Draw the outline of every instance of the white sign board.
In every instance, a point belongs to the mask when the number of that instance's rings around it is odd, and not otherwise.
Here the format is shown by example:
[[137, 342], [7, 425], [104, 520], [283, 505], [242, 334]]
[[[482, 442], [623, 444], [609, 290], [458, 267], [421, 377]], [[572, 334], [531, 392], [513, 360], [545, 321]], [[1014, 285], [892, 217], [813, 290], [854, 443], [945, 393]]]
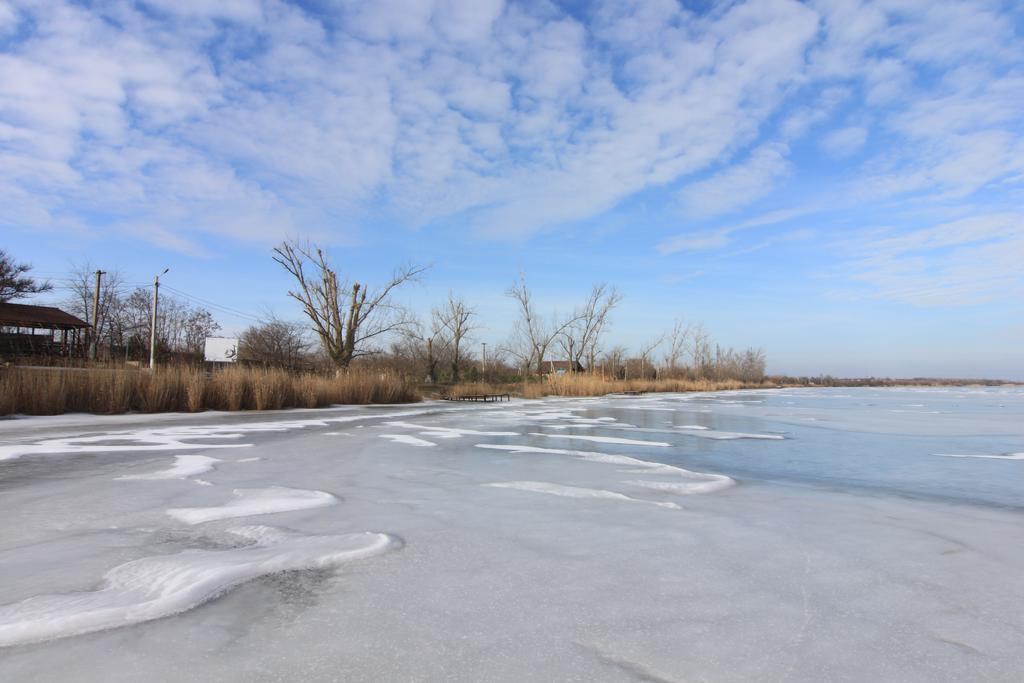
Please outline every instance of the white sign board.
[[237, 351], [239, 342], [238, 338], [212, 337], [205, 338], [204, 357], [205, 361], [212, 362], [235, 362], [237, 358]]

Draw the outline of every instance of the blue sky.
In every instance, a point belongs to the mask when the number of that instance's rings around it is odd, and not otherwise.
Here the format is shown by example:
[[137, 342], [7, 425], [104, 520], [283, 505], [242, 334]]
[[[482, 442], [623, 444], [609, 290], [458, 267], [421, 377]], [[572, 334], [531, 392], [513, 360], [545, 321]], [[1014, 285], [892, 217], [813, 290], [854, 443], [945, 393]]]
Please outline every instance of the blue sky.
[[[0, 246], [57, 278], [85, 259], [140, 283], [169, 265], [166, 285], [240, 312], [300, 316], [284, 295], [289, 283], [270, 258], [270, 248], [285, 236], [304, 236], [328, 245], [341, 270], [373, 284], [403, 261], [433, 264], [425, 281], [402, 294], [408, 304], [426, 311], [452, 289], [478, 308], [484, 325], [478, 340], [498, 345], [509, 332], [513, 307], [502, 293], [522, 271], [547, 309], [567, 311], [598, 281], [614, 283], [625, 295], [608, 342], [636, 346], [670, 328], [674, 318], [703, 323], [723, 345], [764, 347], [771, 372], [852, 375], [1024, 376], [1024, 7], [1017, 2], [932, 0], [582, 3], [475, 1], [285, 2], [172, 0], [80, 3], [0, 1]], [[227, 332], [239, 330], [250, 319], [217, 310]]]

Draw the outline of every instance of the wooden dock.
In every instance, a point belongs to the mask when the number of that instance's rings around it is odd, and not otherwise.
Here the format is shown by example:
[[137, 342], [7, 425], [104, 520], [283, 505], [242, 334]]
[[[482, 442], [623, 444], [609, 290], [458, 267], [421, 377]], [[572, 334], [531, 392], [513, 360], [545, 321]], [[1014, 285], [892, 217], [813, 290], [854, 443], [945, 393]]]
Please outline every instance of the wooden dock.
[[458, 396], [442, 396], [442, 400], [455, 401], [493, 402], [508, 401], [512, 400], [510, 394], [473, 394]]

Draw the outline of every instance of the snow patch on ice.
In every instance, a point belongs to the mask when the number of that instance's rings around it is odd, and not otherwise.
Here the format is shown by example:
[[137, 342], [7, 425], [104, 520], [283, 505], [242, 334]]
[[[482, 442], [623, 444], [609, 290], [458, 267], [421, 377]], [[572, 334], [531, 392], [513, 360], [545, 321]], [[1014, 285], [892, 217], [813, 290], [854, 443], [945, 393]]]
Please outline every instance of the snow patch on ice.
[[175, 464], [171, 468], [147, 474], [117, 476], [115, 480], [150, 480], [183, 479], [188, 477], [205, 473], [214, 469], [214, 463], [221, 461], [219, 459], [200, 455], [178, 455], [175, 460]]
[[414, 446], [423, 447], [432, 447], [437, 445], [435, 443], [409, 435], [391, 434], [381, 434], [380, 437], [383, 438], [388, 439], [396, 443], [401, 443]]
[[80, 453], [138, 452], [172, 450], [203, 450], [217, 448], [233, 448], [248, 447], [252, 445], [247, 443], [189, 443], [194, 440], [226, 440], [237, 439], [249, 433], [282, 432], [315, 426], [418, 415], [432, 411], [420, 409], [385, 413], [366, 412], [357, 414], [316, 419], [286, 420], [210, 425], [178, 425], [161, 428], [124, 431], [113, 431], [82, 436], [48, 439], [26, 444], [0, 446], [0, 460], [12, 459], [28, 455]]
[[167, 514], [189, 524], [197, 524], [214, 520], [308, 509], [336, 504], [338, 500], [335, 496], [322, 491], [299, 489], [275, 486], [257, 489], [233, 489], [234, 499], [221, 506], [182, 508], [174, 508], [167, 510]]
[[397, 540], [387, 534], [370, 532], [319, 536], [307, 536], [268, 527], [244, 527], [231, 531], [256, 541], [254, 545], [228, 550], [186, 550], [180, 553], [141, 558], [115, 567], [106, 573], [101, 588], [93, 591], [35, 596], [16, 603], [0, 606], [0, 647], [43, 641], [135, 624], [183, 612], [196, 607], [243, 583], [262, 576], [286, 571], [337, 566], [345, 562], [377, 555], [396, 545]]
[[[647, 461], [623, 455], [564, 449], [553, 449], [530, 446], [495, 444], [476, 444], [478, 448], [524, 453], [538, 453], [567, 455], [593, 462], [631, 467], [631, 472], [678, 476], [692, 481], [679, 484], [670, 484], [665, 488], [657, 490], [686, 494], [716, 492], [735, 485], [735, 480], [725, 475], [693, 471], [667, 464]], [[630, 484], [645, 485], [635, 481]], [[658, 482], [646, 482], [654, 485]], [[652, 485], [647, 488], [658, 488]]]
[[429, 436], [437, 438], [458, 438], [466, 435], [479, 436], [516, 436], [520, 434], [516, 432], [500, 431], [481, 431], [470, 429], [445, 427], [429, 425], [423, 425], [397, 421], [384, 422], [385, 425], [408, 429], [421, 430], [421, 435]]
[[583, 440], [587, 441], [623, 445], [631, 445], [661, 447], [670, 447], [671, 443], [661, 442], [637, 440], [614, 437], [570, 434], [558, 434], [530, 433], [531, 436], [538, 436], [557, 439]]
[[684, 427], [678, 427], [684, 435], [715, 440], [729, 440], [744, 439], [767, 440], [784, 440], [785, 436], [778, 434], [765, 434], [723, 431], [713, 430], [705, 427], [688, 426]]
[[[157, 434], [153, 431], [137, 432], [130, 435], [106, 434], [88, 437], [78, 437], [41, 440], [31, 444], [9, 445], [0, 446], [0, 460], [14, 459], [28, 455], [77, 453], [140, 452], [175, 450], [202, 450], [218, 448], [235, 448], [252, 446], [249, 444], [188, 444], [174, 437]], [[128, 444], [113, 444], [104, 442], [128, 440], [135, 442]]]
[[991, 454], [956, 454], [938, 453], [934, 455], [946, 457], [965, 458], [995, 459], [1004, 460], [1024, 460], [1024, 452], [1019, 453]]
[[735, 481], [723, 475], [705, 475], [713, 478], [706, 481], [676, 482], [659, 482], [639, 480], [631, 481], [626, 483], [656, 491], [681, 495], [705, 494], [720, 491], [734, 485]]
[[498, 488], [507, 488], [572, 498], [617, 500], [643, 503], [671, 509], [682, 509], [679, 505], [669, 502], [650, 501], [630, 497], [620, 493], [604, 490], [562, 485], [548, 482], [530, 481], [513, 481], [483, 484], [483, 486]]

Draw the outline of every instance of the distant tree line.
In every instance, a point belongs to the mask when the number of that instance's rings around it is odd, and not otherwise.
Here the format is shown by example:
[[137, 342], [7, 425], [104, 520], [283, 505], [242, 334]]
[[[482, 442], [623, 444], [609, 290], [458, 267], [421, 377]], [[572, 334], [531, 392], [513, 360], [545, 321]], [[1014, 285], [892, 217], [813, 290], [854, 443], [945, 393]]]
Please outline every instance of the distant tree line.
[[[148, 287], [127, 288], [122, 277], [117, 271], [105, 273], [101, 281], [97, 321], [94, 333], [97, 342], [98, 358], [115, 360], [144, 360], [149, 358], [150, 331], [152, 307], [152, 289]], [[205, 339], [220, 329], [211, 312], [202, 306], [196, 306], [163, 290], [161, 294], [156, 330], [158, 356], [164, 359], [175, 357], [185, 360], [198, 360], [202, 358]], [[95, 267], [86, 263], [75, 267], [68, 281], [67, 289], [70, 293], [64, 304], [67, 311], [92, 324], [95, 287]]]
[[[608, 343], [613, 314], [624, 298], [614, 286], [598, 282], [580, 304], [566, 313], [543, 310], [523, 274], [505, 291], [515, 305], [516, 315], [506, 340], [477, 355], [478, 310], [453, 292], [423, 317], [396, 303], [395, 295], [404, 285], [417, 281], [427, 268], [411, 264], [396, 269], [383, 285], [376, 287], [341, 273], [320, 246], [291, 239], [274, 248], [273, 258], [293, 279], [288, 295], [300, 304], [307, 323], [270, 316], [240, 333], [238, 359], [244, 363], [295, 370], [326, 369], [345, 370], [354, 363], [398, 371], [429, 383], [485, 380], [508, 381], [543, 375], [557, 366], [557, 372], [586, 372], [612, 379], [702, 379], [759, 382], [765, 379], [765, 354], [759, 349], [734, 350], [717, 344], [702, 325], [676, 320], [672, 327], [631, 349]], [[101, 282], [95, 338], [101, 359], [144, 359], [148, 357], [152, 298], [151, 287], [128, 287], [119, 272], [107, 272]], [[205, 339], [220, 329], [210, 310], [162, 291], [156, 333], [159, 356], [201, 360]], [[0, 251], [0, 302], [52, 290], [53, 284], [28, 276], [29, 268]], [[68, 280], [66, 307], [73, 314], [92, 323], [96, 269], [87, 263], [77, 266]]]
[[[695, 378], [760, 382], [765, 378], [765, 354], [759, 349], [734, 350], [715, 343], [703, 325], [676, 321], [672, 328], [631, 350], [606, 344], [612, 314], [623, 298], [617, 289], [605, 283], [595, 284], [581, 305], [564, 314], [541, 310], [523, 275], [505, 293], [516, 303], [517, 315], [507, 340], [491, 349], [486, 358], [476, 354], [474, 333], [480, 329], [477, 310], [453, 292], [426, 317], [418, 316], [395, 303], [394, 295], [401, 287], [418, 279], [427, 269], [409, 264], [396, 270], [384, 285], [375, 289], [354, 278], [343, 277], [320, 247], [291, 239], [274, 249], [274, 258], [294, 279], [289, 295], [300, 303], [325, 358], [339, 370], [356, 361], [400, 369], [430, 382], [457, 382], [463, 380], [520, 378], [545, 374], [556, 359], [562, 371], [598, 373], [609, 378]], [[313, 363], [312, 346], [295, 325], [275, 320], [248, 329], [242, 338], [241, 356], [288, 367], [299, 357]]]

